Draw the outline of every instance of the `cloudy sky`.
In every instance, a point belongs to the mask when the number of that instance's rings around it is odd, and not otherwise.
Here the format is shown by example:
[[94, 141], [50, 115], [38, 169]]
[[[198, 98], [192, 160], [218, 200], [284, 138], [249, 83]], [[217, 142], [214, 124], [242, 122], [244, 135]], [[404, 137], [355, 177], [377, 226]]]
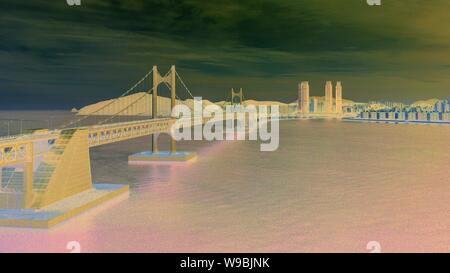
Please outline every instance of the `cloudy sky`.
[[40, 109], [77, 107], [103, 99], [118, 96], [156, 64], [164, 71], [174, 64], [194, 94], [213, 100], [224, 100], [232, 87], [243, 87], [246, 99], [293, 101], [296, 97], [297, 82], [304, 80], [310, 81], [312, 95], [322, 95], [326, 80], [343, 81], [345, 98], [358, 101], [377, 100], [410, 101], [435, 97], [450, 97], [450, 0], [382, 0], [382, 7], [369, 7], [365, 0], [117, 0], [83, 0], [80, 7], [69, 7], [65, 0], [36, 0], [30, 1], [2, 0], [0, 10], [0, 109]]

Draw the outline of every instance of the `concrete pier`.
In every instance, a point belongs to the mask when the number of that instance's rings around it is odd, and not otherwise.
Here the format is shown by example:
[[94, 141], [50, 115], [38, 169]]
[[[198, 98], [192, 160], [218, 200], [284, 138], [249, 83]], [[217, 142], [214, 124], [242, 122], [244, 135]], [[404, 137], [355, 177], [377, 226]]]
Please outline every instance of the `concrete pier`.
[[189, 161], [196, 158], [197, 154], [194, 152], [177, 152], [173, 153], [169, 151], [163, 151], [155, 152], [149, 151], [145, 151], [128, 156], [129, 163], [150, 162], [172, 162], [170, 161], [178, 162], [182, 162]]
[[0, 210], [0, 226], [9, 227], [38, 228], [49, 228], [71, 218], [72, 218], [92, 208], [100, 205], [122, 194], [128, 194], [129, 189], [129, 185], [109, 184], [93, 184], [93, 187], [90, 189], [66, 198], [40, 209], [4, 209]]

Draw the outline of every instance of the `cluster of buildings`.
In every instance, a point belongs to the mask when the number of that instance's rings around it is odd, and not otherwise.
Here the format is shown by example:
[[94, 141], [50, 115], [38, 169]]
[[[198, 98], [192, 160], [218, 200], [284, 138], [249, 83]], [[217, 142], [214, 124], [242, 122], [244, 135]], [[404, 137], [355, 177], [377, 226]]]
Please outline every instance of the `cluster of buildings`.
[[446, 99], [437, 101], [434, 105], [404, 105], [396, 104], [391, 107], [379, 110], [371, 110], [361, 111], [358, 116], [358, 119], [371, 120], [385, 121], [414, 122], [450, 122], [450, 99]]
[[397, 111], [405, 111], [405, 109], [409, 106], [405, 104], [400, 102], [384, 101], [386, 102], [376, 101], [370, 101], [366, 104], [362, 104], [363, 107], [361, 109], [364, 111], [380, 110]]
[[299, 116], [304, 118], [313, 117], [333, 117], [366, 120], [402, 122], [420, 122], [443, 123], [450, 123], [450, 99], [438, 100], [434, 99], [416, 102], [411, 104], [407, 104], [399, 102], [387, 102], [371, 101], [367, 103], [358, 103], [347, 100], [343, 106], [343, 90], [341, 82], [337, 81], [333, 91], [333, 81], [327, 81], [325, 85], [325, 97], [310, 97], [310, 86], [308, 81], [303, 81], [298, 86], [298, 91], [297, 112]]
[[435, 112], [446, 113], [450, 113], [450, 99], [445, 99], [447, 100], [441, 100], [437, 102], [434, 106], [434, 110]]
[[343, 111], [342, 102], [342, 97], [343, 91], [341, 82], [337, 81], [335, 88], [335, 97], [333, 97], [333, 84], [331, 81], [327, 81], [325, 87], [325, 96], [323, 100], [319, 100], [319, 98], [315, 97], [310, 98], [310, 87], [308, 81], [304, 81], [299, 84], [298, 91], [298, 111], [301, 115], [316, 114], [337, 115], [341, 115]]

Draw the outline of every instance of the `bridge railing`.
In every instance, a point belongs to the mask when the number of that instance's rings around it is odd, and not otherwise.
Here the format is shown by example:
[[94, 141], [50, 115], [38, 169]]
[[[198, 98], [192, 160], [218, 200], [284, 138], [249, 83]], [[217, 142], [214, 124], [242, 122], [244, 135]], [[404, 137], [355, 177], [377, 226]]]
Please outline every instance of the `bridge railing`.
[[95, 126], [83, 128], [89, 130], [89, 146], [94, 147], [98, 146], [112, 143], [126, 140], [138, 137], [158, 133], [165, 133], [170, 132], [171, 125], [175, 122], [175, 119], [169, 118], [163, 118], [159, 119], [150, 119], [139, 121], [118, 123]]

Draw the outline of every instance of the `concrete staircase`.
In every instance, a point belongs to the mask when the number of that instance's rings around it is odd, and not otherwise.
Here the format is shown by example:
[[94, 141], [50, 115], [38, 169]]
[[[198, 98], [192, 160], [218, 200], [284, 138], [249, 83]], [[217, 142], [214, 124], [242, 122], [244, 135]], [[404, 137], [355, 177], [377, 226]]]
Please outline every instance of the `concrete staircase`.
[[56, 141], [54, 145], [48, 153], [43, 156], [43, 160], [39, 165], [34, 175], [33, 185], [34, 199], [32, 203], [32, 207], [37, 207], [41, 202], [43, 198], [53, 174], [65, 150], [73, 136], [76, 130], [66, 130], [61, 132], [60, 137]]
[[2, 189], [7, 192], [21, 192], [23, 187], [23, 183], [24, 175], [23, 171], [16, 168], [5, 168], [2, 170], [1, 181], [2, 185]]

